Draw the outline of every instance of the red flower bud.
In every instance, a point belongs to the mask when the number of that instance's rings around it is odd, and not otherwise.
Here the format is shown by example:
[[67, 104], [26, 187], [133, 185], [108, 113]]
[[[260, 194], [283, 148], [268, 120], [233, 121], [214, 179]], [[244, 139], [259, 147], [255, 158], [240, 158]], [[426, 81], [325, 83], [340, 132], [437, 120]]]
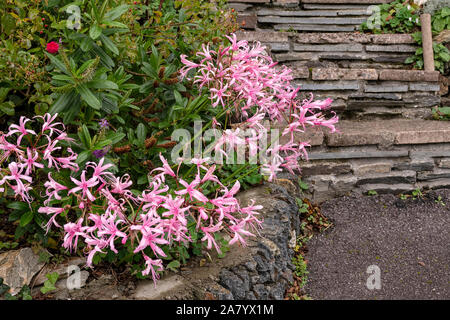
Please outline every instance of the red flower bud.
[[57, 53], [59, 49], [59, 44], [56, 42], [53, 41], [48, 43], [46, 48], [47, 52], [48, 52], [52, 54]]

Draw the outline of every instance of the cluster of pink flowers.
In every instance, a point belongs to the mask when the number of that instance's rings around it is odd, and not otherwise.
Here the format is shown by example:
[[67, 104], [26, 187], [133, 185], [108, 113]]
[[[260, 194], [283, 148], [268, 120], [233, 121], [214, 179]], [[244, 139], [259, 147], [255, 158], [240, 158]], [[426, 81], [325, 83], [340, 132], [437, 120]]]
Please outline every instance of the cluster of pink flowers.
[[[29, 203], [33, 200], [29, 193], [32, 188], [33, 178], [33, 174], [36, 168], [53, 168], [58, 171], [62, 168], [71, 169], [69, 170], [78, 171], [78, 166], [75, 162], [77, 155], [73, 152], [71, 148], [64, 148], [59, 144], [63, 141], [72, 142], [73, 140], [64, 132], [65, 128], [63, 124], [55, 121], [57, 114], [54, 115], [46, 114], [42, 116], [33, 117], [44, 121], [38, 133], [29, 127], [34, 121], [23, 116], [20, 117], [19, 124], [11, 124], [7, 133], [0, 132], [0, 192], [4, 192], [7, 187], [11, 188], [16, 196]], [[64, 153], [70, 154], [63, 157]]]
[[[262, 222], [258, 217], [258, 210], [263, 207], [252, 204], [242, 208], [235, 196], [240, 187], [238, 181], [230, 190], [223, 186], [214, 174], [215, 166], [206, 166], [207, 159], [193, 159], [191, 163], [197, 167], [197, 173], [194, 180], [190, 182], [185, 181], [174, 172], [164, 157], [160, 155], [163, 166], [152, 171], [154, 175], [148, 189], [136, 194], [130, 190], [132, 183], [128, 175], [117, 177], [107, 170], [113, 165], [104, 163], [104, 157], [97, 163], [88, 163], [86, 169], [82, 171], [80, 179], [70, 178], [75, 186], [66, 186], [55, 181], [49, 176], [50, 180], [46, 185], [46, 204], [52, 203], [68, 195], [74, 195], [77, 199], [77, 207], [67, 206], [43, 206], [38, 210], [51, 216], [46, 230], [53, 224], [60, 227], [55, 219], [63, 212], [73, 210], [81, 210], [81, 214], [76, 222], [69, 222], [64, 225], [65, 236], [63, 246], [70, 251], [76, 248], [80, 238], [84, 240], [87, 257], [87, 266], [92, 266], [94, 255], [108, 249], [118, 254], [117, 243], [124, 245], [128, 242], [134, 249], [134, 253], [142, 253], [146, 267], [142, 275], [151, 274], [155, 283], [159, 276], [158, 272], [163, 270], [162, 258], [167, 256], [162, 246], [182, 245], [192, 241], [188, 225], [189, 220], [196, 224], [196, 232], [201, 232], [207, 249], [215, 248], [220, 254], [220, 245], [216, 242], [215, 234], [220, 232], [230, 234], [230, 244], [238, 242], [246, 246], [246, 238], [255, 234]], [[221, 190], [214, 198], [208, 199], [201, 191], [206, 183], [218, 184]], [[174, 179], [178, 187], [172, 191], [167, 184], [167, 179]]]
[[[70, 180], [61, 181], [51, 173], [67, 168], [67, 175], [80, 170], [75, 162], [78, 154], [57, 144], [62, 141], [73, 142], [67, 135], [63, 124], [55, 121], [56, 116], [46, 115], [39, 118], [44, 121], [39, 132], [29, 129], [31, 120], [21, 116], [19, 125], [11, 124], [8, 133], [0, 135], [1, 164], [0, 171], [0, 185], [2, 193], [8, 187], [14, 190], [15, 196], [30, 203], [32, 199], [29, 193], [34, 183], [40, 183], [45, 189], [44, 201], [38, 212], [48, 215], [47, 233], [52, 226], [65, 229], [63, 247], [71, 251], [76, 250], [81, 238], [84, 243], [84, 250], [87, 255], [87, 266], [92, 266], [95, 254], [109, 250], [118, 254], [117, 244], [131, 246], [135, 253], [141, 253], [146, 265], [143, 275], [151, 274], [155, 283], [164, 267], [161, 258], [166, 257], [165, 246], [186, 245], [193, 240], [187, 223], [193, 223], [197, 232], [203, 236], [200, 241], [204, 242], [208, 250], [214, 248], [220, 253], [220, 246], [216, 241], [216, 233], [229, 234], [231, 244], [238, 242], [246, 246], [246, 238], [255, 234], [261, 226], [262, 220], [258, 218], [258, 210], [263, 207], [252, 204], [243, 208], [235, 197], [240, 187], [237, 181], [230, 190], [222, 184], [214, 173], [215, 166], [207, 166], [208, 159], [192, 159], [192, 165], [196, 166], [197, 172], [193, 181], [189, 182], [179, 176], [180, 162], [176, 174], [161, 154], [162, 167], [154, 169], [151, 174], [153, 177], [147, 189], [141, 192], [133, 192], [129, 189], [133, 183], [128, 175], [117, 177], [109, 170], [114, 164], [105, 162], [105, 158], [101, 158], [98, 163], [88, 162], [78, 177], [71, 174]], [[202, 191], [208, 184], [221, 188], [212, 199], [207, 198]], [[35, 169], [48, 169], [47, 181], [34, 181]], [[171, 178], [178, 187], [170, 189], [167, 183]], [[73, 197], [73, 201], [67, 203], [67, 197]], [[66, 151], [71, 155], [62, 157]], [[73, 220], [74, 213], [77, 218]]]
[[[203, 45], [203, 50], [197, 53], [200, 62], [194, 62], [187, 60], [185, 55], [180, 56], [184, 66], [180, 71], [181, 76], [194, 81], [200, 90], [208, 92], [213, 106], [220, 106], [235, 113], [242, 121], [241, 128], [250, 128], [255, 131], [250, 138], [238, 139], [239, 129], [227, 129], [217, 142], [215, 151], [225, 154], [225, 145], [230, 150], [242, 144], [248, 144], [251, 156], [258, 152], [266, 152], [266, 160], [262, 167], [262, 172], [268, 174], [270, 181], [284, 168], [290, 171], [299, 170], [299, 159], [307, 159], [307, 152], [305, 148], [310, 145], [306, 142], [295, 141], [295, 132], [304, 132], [307, 126], [324, 126], [329, 128], [332, 132], [336, 131], [335, 125], [339, 120], [335, 114], [328, 120], [323, 113], [332, 103], [331, 99], [313, 101], [313, 96], [309, 99], [301, 101], [296, 98], [300, 88], [291, 85], [292, 76], [291, 70], [286, 67], [276, 68], [276, 64], [266, 53], [264, 47], [258, 42], [253, 46], [249, 46], [248, 42], [244, 40], [238, 41], [236, 35], [227, 36], [231, 44], [227, 47], [214, 51], [210, 49], [208, 45]], [[263, 136], [267, 136], [268, 128], [261, 123], [267, 117], [272, 121], [283, 125], [282, 135], [288, 138], [286, 143], [273, 145], [270, 149], [264, 150], [256, 144]], [[189, 78], [191, 70], [195, 70], [193, 78]]]

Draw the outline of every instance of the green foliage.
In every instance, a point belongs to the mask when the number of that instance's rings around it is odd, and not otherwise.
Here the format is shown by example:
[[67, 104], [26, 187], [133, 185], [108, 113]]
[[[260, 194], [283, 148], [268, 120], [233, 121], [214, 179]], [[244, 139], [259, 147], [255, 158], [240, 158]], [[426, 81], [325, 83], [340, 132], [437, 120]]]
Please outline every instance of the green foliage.
[[300, 284], [300, 288], [303, 288], [307, 281], [307, 276], [309, 273], [306, 262], [303, 256], [299, 254], [293, 257], [292, 262], [295, 267], [294, 274], [301, 280]]
[[375, 190], [369, 190], [367, 193], [368, 196], [374, 196], [378, 194]]
[[299, 213], [307, 213], [308, 211], [309, 205], [307, 203], [303, 202], [303, 200], [299, 198], [296, 198], [297, 205], [299, 209]]
[[[29, 117], [46, 113], [58, 113], [67, 128], [69, 136], [77, 141], [71, 146], [78, 155], [77, 164], [82, 168], [90, 161], [95, 161], [99, 154], [104, 155], [105, 163], [115, 164], [111, 171], [118, 175], [129, 174], [136, 190], [146, 188], [149, 172], [160, 163], [159, 153], [168, 154], [176, 142], [171, 140], [172, 131], [186, 128], [194, 138], [194, 121], [203, 121], [203, 130], [210, 129], [213, 117], [223, 122], [224, 112], [218, 108], [213, 108], [208, 96], [200, 96], [190, 81], [179, 79], [178, 71], [181, 67], [180, 55], [184, 54], [191, 60], [204, 43], [217, 50], [223, 43], [224, 35], [237, 30], [234, 17], [224, 6], [225, 1], [212, 2], [208, 0], [163, 1], [161, 9], [159, 0], [141, 1], [136, 4], [130, 0], [80, 1], [64, 0], [37, 1], [7, 0], [0, 3], [0, 125], [5, 128], [23, 114]], [[5, 199], [0, 200], [0, 206], [9, 214], [8, 221], [16, 225], [15, 242], [0, 243], [11, 248], [22, 239], [57, 248], [54, 239], [61, 240], [59, 231], [51, 231], [46, 235], [43, 227], [49, 218], [37, 211], [42, 204], [43, 188], [36, 187], [29, 193], [35, 200], [30, 205], [12, 200], [12, 190], [5, 190]], [[192, 219], [187, 225], [193, 242], [187, 245], [161, 247], [166, 254], [165, 265], [175, 271], [193, 255], [200, 255], [204, 252], [203, 233], [195, 228], [197, 222]], [[243, 189], [263, 182], [258, 165], [225, 165], [218, 165], [216, 174], [227, 187], [239, 181]], [[93, 264], [104, 262], [111, 264], [129, 263], [139, 278], [142, 267], [142, 256], [133, 254], [133, 248], [129, 242], [116, 254], [110, 252], [95, 254]], [[72, 3], [80, 7], [81, 29], [67, 28], [70, 14], [65, 11]], [[70, 176], [77, 178], [82, 172], [52, 172], [53, 177], [65, 184], [70, 183]], [[55, 289], [57, 275], [49, 274], [42, 290], [44, 294]], [[186, 166], [180, 174], [188, 181], [195, 173], [194, 166]], [[221, 247], [221, 258], [229, 250], [227, 241], [219, 237], [215, 240]], [[46, 52], [46, 44], [52, 41], [59, 43], [59, 50], [55, 53]], [[49, 171], [43, 170], [41, 174], [33, 178], [37, 185], [46, 179]], [[72, 205], [74, 199], [70, 196], [63, 199], [62, 205]], [[215, 192], [212, 185], [201, 191], [207, 195]], [[70, 219], [79, 218], [71, 210]], [[63, 213], [60, 218], [69, 220]], [[49, 256], [41, 258], [48, 261]], [[149, 257], [153, 252], [146, 252]]]
[[4, 283], [4, 279], [0, 277], [0, 297], [3, 296], [5, 300], [32, 300], [31, 291], [31, 290], [28, 285], [24, 285], [18, 293], [14, 296], [9, 293], [10, 287]]
[[[365, 21], [361, 26], [362, 31], [378, 33], [412, 33], [413, 38], [420, 47], [422, 44], [422, 36], [420, 30], [419, 7], [415, 5], [413, 1], [409, 1], [409, 4], [405, 4], [405, 1], [397, 0], [390, 3], [379, 5], [381, 18], [381, 23], [378, 29], [369, 29]], [[439, 10], [433, 11], [431, 23], [433, 35], [437, 35], [442, 31], [450, 28], [450, 7], [444, 7]], [[445, 71], [446, 65], [450, 60], [450, 52], [443, 44], [434, 42], [433, 47], [435, 64], [435, 68], [443, 74]], [[422, 46], [416, 50], [414, 55], [407, 58], [404, 63], [407, 64], [413, 64], [414, 68], [419, 69], [424, 69], [423, 52]]]
[[57, 289], [55, 286], [56, 283], [59, 277], [59, 275], [57, 272], [53, 272], [53, 273], [46, 274], [46, 276], [47, 280], [44, 283], [43, 287], [40, 288], [40, 290], [43, 294], [47, 294], [49, 292], [53, 291]]
[[402, 0], [395, 0], [393, 2], [379, 5], [380, 13], [380, 22], [379, 28], [373, 29], [369, 29], [366, 21], [359, 27], [363, 31], [367, 31], [377, 33], [409, 33], [417, 30], [420, 25], [418, 12], [418, 8], [413, 1], [409, 1], [409, 4]]

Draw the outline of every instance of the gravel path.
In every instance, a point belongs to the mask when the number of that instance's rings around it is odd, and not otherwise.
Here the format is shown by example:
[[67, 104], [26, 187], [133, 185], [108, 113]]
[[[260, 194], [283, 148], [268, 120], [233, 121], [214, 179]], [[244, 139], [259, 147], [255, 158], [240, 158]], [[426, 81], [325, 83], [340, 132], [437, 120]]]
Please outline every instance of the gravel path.
[[[312, 238], [308, 244], [308, 252], [306, 256], [309, 271], [308, 280], [305, 290], [311, 298], [319, 300], [330, 299], [450, 299], [450, 190], [438, 190], [429, 192], [422, 200], [402, 200], [392, 195], [343, 197], [323, 203], [321, 207], [324, 215], [330, 218], [334, 226], [323, 233]], [[366, 284], [369, 277], [377, 277], [366, 272], [370, 265], [379, 266], [381, 289], [368, 289]], [[436, 202], [440, 194], [445, 205]]]

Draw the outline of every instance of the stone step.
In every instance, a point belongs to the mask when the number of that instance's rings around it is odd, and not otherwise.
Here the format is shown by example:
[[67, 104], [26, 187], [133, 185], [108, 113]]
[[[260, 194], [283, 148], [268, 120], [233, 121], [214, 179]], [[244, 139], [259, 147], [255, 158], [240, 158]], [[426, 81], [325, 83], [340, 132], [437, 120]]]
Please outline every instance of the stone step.
[[321, 33], [323, 32], [297, 34], [293, 32], [283, 32], [263, 29], [258, 31], [241, 31], [237, 32], [237, 35], [240, 40], [257, 41], [263, 42], [268, 41], [276, 42], [279, 41], [288, 41], [292, 38], [292, 42], [302, 44], [338, 44], [349, 43], [386, 45], [415, 44], [415, 42], [411, 35], [407, 34], [372, 34], [354, 33], [350, 32], [346, 33]]
[[366, 10], [357, 9], [343, 10], [289, 10], [267, 9], [257, 10], [257, 16], [269, 16], [292, 17], [326, 17], [349, 16], [369, 16], [372, 14]]
[[302, 4], [380, 4], [392, 2], [392, 0], [301, 0]]
[[258, 16], [258, 22], [260, 23], [283, 24], [296, 25], [300, 24], [315, 25], [355, 25], [359, 26], [362, 23], [366, 21], [366, 18], [330, 18], [308, 17], [302, 17], [298, 18], [294, 17], [282, 17], [271, 15], [269, 16]]
[[[312, 128], [303, 133], [296, 133], [295, 137], [297, 141], [309, 141], [312, 146], [325, 146], [334, 148], [341, 147], [368, 146], [390, 147], [395, 146], [432, 144], [445, 143], [450, 143], [450, 125], [445, 121], [414, 119], [392, 119], [388, 120], [357, 121], [353, 120], [340, 120], [336, 127], [338, 132], [332, 134], [328, 128]], [[310, 158], [318, 160], [329, 159], [352, 159], [372, 157], [395, 157], [408, 156], [409, 152], [402, 150], [386, 150], [382, 152], [378, 150], [369, 149], [354, 152], [354, 150], [324, 153], [316, 152], [310, 153]], [[430, 156], [450, 156], [449, 150], [443, 150], [436, 153], [430, 154]], [[421, 157], [428, 155], [426, 151], [415, 151], [414, 156]], [[275, 128], [284, 128], [282, 124], [275, 126]]]
[[277, 24], [272, 27], [277, 31], [290, 30], [300, 31], [313, 32], [346, 32], [357, 31], [359, 25], [321, 25], [301, 24]]

